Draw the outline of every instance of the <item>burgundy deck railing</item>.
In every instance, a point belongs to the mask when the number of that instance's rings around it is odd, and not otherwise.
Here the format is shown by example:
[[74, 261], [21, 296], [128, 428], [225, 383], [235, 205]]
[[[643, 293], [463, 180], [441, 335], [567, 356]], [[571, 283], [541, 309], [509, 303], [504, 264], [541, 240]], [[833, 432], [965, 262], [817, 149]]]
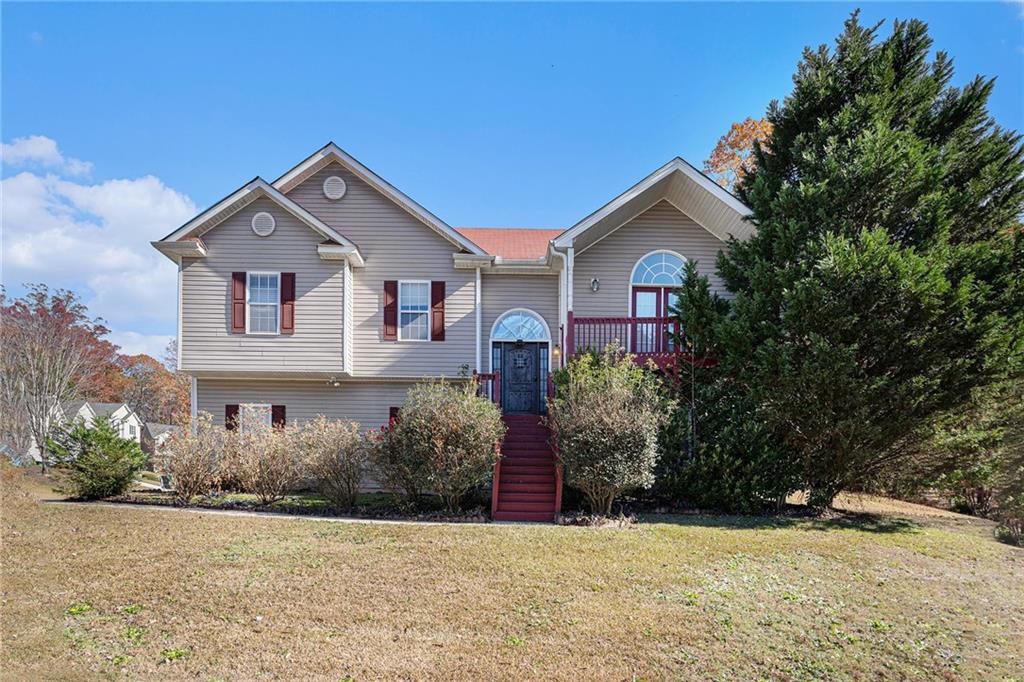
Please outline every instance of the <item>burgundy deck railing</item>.
[[501, 406], [501, 383], [500, 371], [496, 371], [491, 373], [479, 373], [474, 371], [473, 377], [477, 385], [477, 394], [488, 398], [497, 405]]
[[570, 321], [567, 345], [573, 354], [589, 350], [601, 351], [608, 345], [616, 342], [629, 352], [641, 357], [673, 354], [677, 352], [672, 336], [677, 322], [673, 317], [573, 317]]

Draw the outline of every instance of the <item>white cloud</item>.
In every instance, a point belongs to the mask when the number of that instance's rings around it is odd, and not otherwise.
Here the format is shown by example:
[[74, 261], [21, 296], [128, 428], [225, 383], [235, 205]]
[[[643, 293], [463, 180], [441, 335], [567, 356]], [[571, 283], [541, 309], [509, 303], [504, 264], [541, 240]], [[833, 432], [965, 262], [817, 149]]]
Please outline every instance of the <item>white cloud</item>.
[[86, 175], [91, 171], [92, 167], [91, 163], [63, 155], [58, 146], [56, 141], [48, 137], [40, 135], [33, 135], [27, 137], [15, 138], [12, 142], [0, 145], [0, 155], [5, 166], [13, 167], [40, 166], [57, 170], [73, 176]]
[[146, 354], [162, 362], [167, 345], [173, 337], [165, 335], [146, 335], [131, 331], [125, 332], [113, 332], [107, 337], [111, 342], [119, 346], [122, 354], [129, 355]]
[[[127, 348], [146, 348], [161, 351], [169, 336], [142, 333], [159, 330], [173, 331], [176, 320], [176, 266], [149, 245], [198, 213], [192, 200], [151, 175], [132, 179], [118, 179], [95, 183], [68, 180], [56, 175], [24, 171], [0, 181], [4, 283], [12, 290], [22, 283], [38, 282], [79, 291], [93, 315], [102, 316]], [[33, 158], [43, 160], [47, 145], [38, 145]], [[25, 146], [16, 141], [3, 149], [20, 148], [24, 154]]]
[[37, 31], [32, 31], [29, 35], [30, 40], [35, 43], [42, 43], [44, 39], [44, 35]]

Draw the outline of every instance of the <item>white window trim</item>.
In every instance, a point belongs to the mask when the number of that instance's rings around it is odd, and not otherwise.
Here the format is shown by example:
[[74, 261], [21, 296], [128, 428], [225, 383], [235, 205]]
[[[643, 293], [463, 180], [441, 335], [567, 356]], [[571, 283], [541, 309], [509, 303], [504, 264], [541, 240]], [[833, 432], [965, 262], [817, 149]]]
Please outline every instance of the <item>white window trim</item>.
[[499, 315], [492, 324], [488, 337], [488, 344], [487, 348], [488, 352], [487, 364], [489, 372], [493, 373], [497, 369], [493, 365], [493, 354], [494, 344], [499, 343], [515, 343], [506, 339], [495, 339], [494, 334], [502, 320], [509, 315], [515, 313], [527, 313], [537, 318], [543, 326], [546, 333], [546, 339], [525, 341], [523, 343], [533, 343], [542, 344], [547, 347], [548, 353], [548, 364], [549, 372], [553, 371], [551, 367], [551, 355], [552, 339], [550, 329], [544, 317], [534, 310], [520, 307], [509, 309]]
[[645, 254], [636, 260], [630, 271], [630, 276], [629, 285], [627, 289], [627, 297], [626, 309], [628, 312], [628, 317], [636, 317], [633, 307], [633, 291], [635, 287], [645, 288], [680, 289], [683, 285], [674, 286], [651, 284], [635, 284], [633, 281], [636, 270], [640, 263], [650, 256], [661, 253], [666, 253], [681, 259], [684, 269], [689, 260], [681, 254], [675, 251], [667, 249], [656, 249]]
[[273, 425], [273, 408], [272, 404], [262, 403], [239, 403], [238, 426], [239, 430], [244, 433], [245, 425], [245, 421], [244, 417], [247, 410], [261, 409], [265, 409], [267, 415], [266, 424], [268, 427]]
[[[399, 342], [416, 343], [426, 343], [432, 341], [432, 329], [431, 280], [398, 280], [397, 305], [397, 318], [396, 323], [397, 329], [397, 333], [396, 337]], [[402, 331], [402, 298], [401, 293], [403, 284], [424, 284], [427, 288], [427, 310], [424, 312], [427, 316], [427, 338], [423, 339], [413, 339], [403, 338]], [[419, 313], [421, 311], [408, 311]]]
[[[281, 291], [281, 273], [270, 271], [246, 271], [246, 335], [252, 335], [271, 336], [280, 335], [281, 317], [281, 305], [280, 301]], [[273, 275], [277, 277], [277, 290], [278, 294], [276, 303], [277, 313], [276, 317], [277, 325], [276, 330], [272, 332], [256, 331], [251, 331], [251, 324], [252, 316], [250, 313], [250, 290], [251, 292], [250, 279], [250, 275]], [[258, 305], [271, 305], [269, 304], [255, 304]]]

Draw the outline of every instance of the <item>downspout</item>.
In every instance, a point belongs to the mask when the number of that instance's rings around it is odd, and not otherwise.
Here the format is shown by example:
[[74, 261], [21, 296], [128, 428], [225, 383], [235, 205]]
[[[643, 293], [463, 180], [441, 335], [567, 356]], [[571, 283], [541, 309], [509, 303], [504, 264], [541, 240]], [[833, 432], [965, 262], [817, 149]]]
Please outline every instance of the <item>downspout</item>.
[[482, 322], [481, 267], [475, 268], [475, 288], [474, 292], [475, 298], [475, 369], [476, 373], [480, 373], [482, 369], [481, 364], [481, 346]]
[[190, 419], [192, 434], [195, 435], [197, 431], [198, 402], [197, 393], [197, 378], [193, 375], [190, 380]]
[[566, 359], [566, 349], [567, 309], [568, 311], [566, 294], [567, 286], [567, 262], [566, 255], [558, 251], [552, 245], [551, 253], [560, 258], [562, 262], [562, 266], [559, 271], [559, 291], [558, 295], [559, 313], [559, 343], [562, 349], [561, 356], [559, 360], [560, 366], [564, 367]]
[[566, 327], [566, 343], [563, 353], [563, 359], [575, 353], [574, 305], [574, 247], [570, 246], [565, 250], [567, 251], [566, 268], [566, 296], [567, 300]]

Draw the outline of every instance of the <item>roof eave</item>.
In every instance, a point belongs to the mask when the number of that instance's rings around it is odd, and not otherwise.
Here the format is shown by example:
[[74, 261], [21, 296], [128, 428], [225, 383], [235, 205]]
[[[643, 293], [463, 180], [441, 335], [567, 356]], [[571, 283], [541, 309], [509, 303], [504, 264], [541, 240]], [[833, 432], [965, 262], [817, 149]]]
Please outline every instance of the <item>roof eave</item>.
[[560, 249], [572, 247], [579, 236], [602, 221], [619, 208], [638, 197], [644, 192], [676, 172], [680, 172], [721, 201], [728, 207], [743, 216], [751, 215], [751, 210], [727, 190], [716, 183], [684, 159], [677, 156], [601, 207], [562, 233], [551, 242], [554, 247]]
[[164, 241], [155, 241], [151, 242], [152, 246], [176, 264], [181, 257], [187, 257], [204, 258], [207, 254], [207, 250], [203, 241], [198, 239], [194, 240], [191, 239], [187, 240], [170, 242]]

